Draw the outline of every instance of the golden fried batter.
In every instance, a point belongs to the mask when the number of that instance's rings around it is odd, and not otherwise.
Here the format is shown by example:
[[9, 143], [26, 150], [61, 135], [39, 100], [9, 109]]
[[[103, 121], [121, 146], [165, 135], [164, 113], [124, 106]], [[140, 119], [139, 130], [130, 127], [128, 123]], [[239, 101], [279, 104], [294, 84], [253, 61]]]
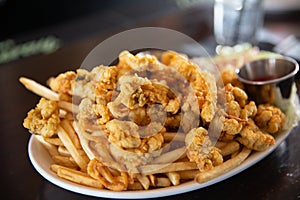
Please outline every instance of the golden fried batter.
[[59, 93], [67, 94], [71, 95], [72, 94], [71, 91], [72, 83], [76, 77], [76, 73], [72, 71], [67, 71], [69, 72], [62, 73], [58, 75], [58, 76], [54, 78], [50, 78], [48, 81], [48, 83], [51, 89]]
[[221, 78], [223, 82], [223, 85], [227, 85], [229, 83], [236, 87], [238, 87], [242, 89], [244, 89], [244, 87], [242, 83], [241, 83], [237, 77], [237, 76], [234, 70], [230, 69], [225, 69], [221, 71]]
[[227, 114], [232, 115], [230, 116], [240, 117], [241, 111], [241, 107], [239, 103], [237, 101], [233, 100], [229, 102], [226, 105], [227, 110]]
[[270, 105], [266, 105], [262, 104], [258, 106], [257, 114], [254, 119], [256, 124], [258, 125], [258, 127], [267, 132], [273, 134], [279, 132], [283, 127], [286, 120], [286, 117], [284, 113], [278, 108]]
[[219, 149], [213, 146], [211, 141], [209, 138], [207, 130], [201, 127], [197, 128], [195, 128], [190, 131], [186, 136], [185, 141], [187, 149], [187, 155], [190, 160], [191, 161], [196, 162], [200, 172], [209, 170], [222, 163], [223, 162], [223, 158], [221, 154]]
[[97, 124], [103, 125], [104, 124], [108, 122], [111, 118], [111, 116], [109, 110], [106, 105], [100, 104], [94, 104], [93, 106], [93, 110], [97, 117]]
[[241, 107], [244, 107], [248, 98], [246, 92], [238, 87], [233, 87], [231, 83], [227, 83], [229, 84], [225, 85], [225, 94], [227, 102], [229, 102], [233, 100], [237, 101]]
[[138, 54], [137, 55], [133, 55], [129, 52], [128, 51], [124, 51], [119, 54], [119, 62], [118, 66], [123, 69], [121, 75], [122, 75], [127, 71], [130, 69], [130, 70], [139, 71], [151, 70], [151, 66], [156, 67], [158, 67], [159, 63], [156, 57], [148, 54], [142, 56]]
[[248, 118], [253, 118], [257, 113], [257, 109], [256, 105], [254, 101], [250, 101], [247, 105], [244, 105], [246, 106], [242, 109], [240, 117], [243, 119], [248, 120]]
[[117, 67], [113, 66], [108, 67], [106, 66], [102, 66], [102, 65], [93, 69], [91, 73], [96, 75], [94, 75], [94, 77], [93, 81], [95, 81], [95, 93], [96, 103], [99, 104], [105, 105], [112, 100], [112, 95], [117, 83], [118, 70]]
[[56, 102], [54, 101], [47, 100], [43, 98], [41, 98], [35, 109], [30, 110], [27, 115], [27, 116], [24, 120], [23, 125], [26, 129], [27, 127], [31, 133], [35, 134], [39, 134], [45, 137], [51, 137], [56, 133], [58, 126], [60, 122], [59, 114], [59, 110]]
[[122, 121], [114, 119], [106, 123], [106, 127], [107, 129], [110, 133], [108, 139], [111, 143], [115, 144], [122, 149], [125, 148], [138, 148], [141, 144], [142, 141], [138, 132], [138, 125], [130, 121]]
[[106, 127], [109, 132], [108, 140], [115, 145], [122, 149], [130, 149], [142, 152], [150, 152], [155, 151], [161, 148], [164, 141], [162, 133], [165, 133], [165, 128], [159, 123], [154, 122], [145, 127], [140, 127], [132, 121], [122, 121], [114, 119], [106, 123]]
[[224, 121], [223, 130], [226, 134], [233, 135], [233, 136], [237, 134], [242, 130], [243, 126], [243, 124], [239, 122], [235, 119], [230, 119], [226, 118]]
[[246, 146], [247, 148], [252, 149], [258, 151], [262, 151], [266, 150], [269, 146], [275, 144], [275, 140], [274, 137], [269, 134], [265, 133], [264, 133], [257, 127], [253, 121], [251, 121], [245, 125], [241, 131], [240, 135], [237, 139], [240, 143]]
[[201, 70], [197, 65], [193, 63], [185, 56], [171, 51], [167, 51], [162, 54], [162, 63], [170, 67], [173, 67], [179, 73], [187, 80], [194, 91], [197, 98], [201, 114], [201, 117], [203, 121], [208, 123], [212, 120], [216, 110], [217, 92], [216, 82], [214, 76], [207, 72]]

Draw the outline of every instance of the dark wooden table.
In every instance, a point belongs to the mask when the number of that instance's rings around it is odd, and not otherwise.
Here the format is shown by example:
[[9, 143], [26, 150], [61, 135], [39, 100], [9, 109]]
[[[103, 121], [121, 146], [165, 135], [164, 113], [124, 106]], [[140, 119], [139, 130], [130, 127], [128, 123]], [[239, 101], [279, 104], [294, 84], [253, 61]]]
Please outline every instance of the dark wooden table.
[[[63, 25], [58, 25], [51, 28], [44, 29], [44, 33], [54, 34], [56, 30], [62, 35], [57, 34], [64, 43], [61, 48], [50, 54], [39, 54], [0, 65], [0, 91], [1, 96], [0, 113], [1, 140], [0, 145], [1, 199], [44, 200], [53, 199], [57, 200], [86, 199], [94, 199], [93, 197], [82, 195], [65, 190], [49, 182], [37, 173], [31, 164], [28, 156], [27, 147], [30, 134], [22, 126], [23, 120], [29, 110], [34, 107], [39, 98], [25, 89], [18, 81], [19, 76], [29, 77], [44, 84], [48, 78], [68, 70], [77, 69], [89, 51], [106, 38], [126, 29], [143, 26], [158, 26], [170, 28], [180, 31], [213, 48], [212, 35], [212, 11], [209, 7], [204, 9], [199, 8], [177, 9], [172, 9], [139, 21], [118, 24], [115, 20], [116, 16], [111, 11], [107, 17], [113, 21], [105, 30], [95, 31], [91, 34], [76, 35], [75, 29], [81, 26], [89, 26], [85, 23], [95, 18], [100, 18], [99, 14], [80, 21], [76, 24], [65, 23], [64, 31], [59, 32]], [[167, 197], [161, 199], [198, 199], [202, 198], [209, 199], [286, 199], [300, 199], [300, 125], [292, 131], [287, 139], [272, 153], [264, 159], [248, 169], [226, 180], [202, 189], [186, 193]], [[269, 16], [266, 26], [271, 29], [277, 24], [284, 24], [290, 27], [299, 26], [299, 21], [291, 17], [285, 20], [292, 19], [289, 24]], [[26, 33], [27, 38], [37, 35], [41, 32]], [[68, 40], [68, 35], [72, 36], [72, 40]]]

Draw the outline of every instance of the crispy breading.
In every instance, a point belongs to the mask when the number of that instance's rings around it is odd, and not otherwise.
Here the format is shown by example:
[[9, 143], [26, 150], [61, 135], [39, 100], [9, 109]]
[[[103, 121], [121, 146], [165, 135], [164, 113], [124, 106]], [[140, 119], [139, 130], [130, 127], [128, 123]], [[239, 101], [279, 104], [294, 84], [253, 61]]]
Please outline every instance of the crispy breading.
[[114, 89], [117, 82], [118, 70], [115, 66], [108, 67], [101, 65], [96, 67], [90, 72], [84, 69], [79, 69], [75, 72], [77, 76], [71, 85], [71, 89], [72, 95], [77, 96], [83, 98], [88, 98], [94, 101], [98, 104], [106, 105], [111, 100]]
[[182, 116], [180, 112], [179, 114], [167, 116], [165, 123], [165, 127], [169, 129], [169, 130], [173, 130], [179, 127], [181, 122]]
[[270, 145], [274, 145], [275, 144], [275, 140], [273, 136], [267, 133], [262, 132], [259, 128], [253, 121], [249, 121], [243, 128], [240, 133], [240, 137], [237, 138], [238, 141], [242, 144], [246, 146], [247, 148], [252, 149], [258, 151], [263, 151], [267, 149]]
[[238, 122], [236, 119], [233, 119], [227, 118], [224, 120], [223, 131], [227, 134], [231, 135], [235, 135], [239, 133], [240, 133], [241, 129], [242, 131], [243, 125], [243, 124]]
[[146, 151], [146, 152], [150, 152], [150, 153], [154, 151], [156, 151], [162, 148], [163, 142], [164, 144], [164, 139], [163, 135], [160, 130], [158, 133], [154, 134], [153, 135], [153, 136], [146, 138], [148, 139], [144, 139], [142, 140], [146, 142], [143, 142], [143, 144], [142, 149]]
[[257, 114], [254, 119], [256, 124], [258, 125], [258, 127], [267, 132], [273, 134], [279, 132], [283, 127], [286, 120], [286, 118], [285, 114], [278, 108], [270, 105], [266, 105], [263, 104], [259, 105], [257, 110]]
[[241, 107], [237, 101], [233, 100], [231, 101], [226, 103], [227, 114], [237, 117], [240, 117], [241, 111]]
[[99, 66], [94, 68], [91, 72], [91, 74], [94, 74], [94, 78], [93, 80], [95, 83], [95, 99], [97, 104], [100, 104], [105, 105], [109, 102], [111, 101], [113, 93], [116, 87], [117, 81], [118, 71], [117, 67], [113, 66], [108, 67], [106, 66], [101, 65]]
[[179, 73], [188, 81], [194, 92], [197, 98], [201, 114], [202, 120], [206, 122], [211, 122], [213, 118], [216, 108], [217, 92], [216, 82], [213, 75], [207, 72], [200, 69], [197, 65], [192, 62], [185, 56], [172, 51], [167, 51], [162, 54], [162, 62], [166, 65], [175, 69]]
[[120, 68], [125, 68], [125, 72], [128, 68], [135, 71], [143, 71], [148, 70], [153, 66], [157, 67], [157, 65], [159, 65], [158, 59], [155, 56], [147, 54], [145, 55], [140, 55], [138, 54], [134, 55], [127, 51], [122, 51], [119, 55], [119, 62], [118, 66], [123, 66]]
[[224, 87], [225, 91], [225, 94], [227, 102], [229, 102], [233, 100], [237, 101], [241, 107], [244, 107], [246, 104], [246, 100], [247, 102], [248, 97], [245, 91], [239, 88], [240, 87], [235, 87], [230, 83], [229, 83]]
[[142, 141], [138, 132], [138, 128], [140, 128], [134, 122], [128, 121], [122, 121], [114, 119], [106, 123], [106, 127], [107, 129], [110, 133], [108, 139], [110, 142], [116, 145], [120, 148], [137, 148], [140, 146]]
[[132, 121], [122, 121], [114, 119], [106, 123], [106, 127], [109, 132], [108, 140], [112, 143], [117, 146], [121, 149], [135, 149], [135, 151], [139, 151], [143, 153], [146, 152], [152, 152], [160, 149], [164, 141], [162, 134], [166, 131], [162, 124], [154, 122], [150, 123], [147, 127], [140, 127]]
[[84, 98], [79, 105], [79, 112], [76, 117], [78, 121], [82, 124], [96, 124], [97, 116], [95, 112], [93, 112], [93, 105], [95, 105], [92, 100], [91, 100], [88, 98]]
[[252, 117], [256, 116], [257, 112], [257, 107], [254, 101], [250, 101], [242, 110], [240, 115], [241, 119], [245, 119], [248, 120], [248, 118], [254, 118]]
[[93, 75], [88, 71], [84, 69], [77, 69], [76, 73], [77, 75], [75, 80], [72, 85], [72, 95], [77, 97], [84, 98], [88, 97], [89, 99], [94, 100], [95, 100], [95, 83], [91, 80], [93, 80]]
[[[158, 103], [164, 106], [165, 107], [168, 105], [169, 101], [168, 93], [170, 93], [169, 88], [168, 89], [165, 85], [154, 83], [153, 84], [149, 84], [141, 85], [141, 87], [139, 87], [137, 91], [132, 94], [132, 99], [134, 99], [137, 103], [139, 106], [143, 106], [146, 104], [153, 104]], [[175, 111], [171, 110], [171, 112], [175, 112], [176, 113], [178, 111], [179, 107], [177, 107]]]
[[109, 110], [106, 105], [98, 104], [97, 104], [88, 98], [84, 98], [79, 105], [79, 113], [76, 117], [80, 122], [90, 124], [95, 124], [102, 125], [109, 121], [112, 117]]
[[150, 123], [150, 119], [151, 120], [148, 115], [147, 112], [148, 109], [144, 107], [137, 107], [137, 108], [130, 110], [128, 115], [129, 119], [135, 123], [140, 126], [144, 126]]
[[210, 139], [209, 138], [207, 130], [201, 127], [197, 128], [195, 128], [190, 131], [186, 136], [185, 141], [187, 149], [187, 155], [190, 160], [191, 161], [196, 162], [198, 167], [200, 171], [201, 172], [209, 170], [222, 163], [223, 162], [223, 158], [218, 148], [214, 147]]
[[72, 83], [76, 77], [76, 73], [73, 71], [67, 71], [67, 72], [59, 74], [58, 76], [54, 78], [50, 78], [48, 81], [48, 83], [51, 89], [59, 93], [66, 94], [67, 94], [71, 95], [72, 93], [71, 91]]
[[[146, 101], [142, 95], [138, 96], [138, 97], [134, 94], [140, 90], [142, 85], [151, 85], [151, 81], [149, 79], [137, 76], [137, 74], [133, 75], [125, 75], [120, 78], [118, 82], [120, 92], [116, 98], [111, 101], [113, 102], [109, 102], [109, 104], [113, 104], [115, 105], [111, 107], [115, 107], [117, 105], [122, 104], [126, 107], [130, 109], [136, 108], [135, 107], [136, 103], [139, 103], [141, 107], [145, 101]], [[114, 113], [113, 110], [112, 113]]]
[[238, 87], [242, 89], [244, 89], [244, 88], [243, 84], [239, 80], [234, 70], [230, 69], [225, 69], [221, 71], [221, 78], [223, 82], [223, 85], [227, 85], [229, 83], [236, 87]]
[[97, 117], [97, 124], [103, 125], [104, 124], [108, 122], [111, 118], [111, 114], [110, 114], [109, 110], [106, 105], [100, 104], [94, 104], [93, 106], [93, 110]]
[[58, 126], [60, 122], [59, 114], [59, 110], [56, 102], [55, 101], [47, 100], [43, 98], [41, 98], [35, 109], [30, 110], [27, 115], [27, 116], [24, 120], [23, 125], [26, 129], [27, 127], [31, 133], [35, 134], [39, 134], [45, 137], [52, 137], [56, 133]]

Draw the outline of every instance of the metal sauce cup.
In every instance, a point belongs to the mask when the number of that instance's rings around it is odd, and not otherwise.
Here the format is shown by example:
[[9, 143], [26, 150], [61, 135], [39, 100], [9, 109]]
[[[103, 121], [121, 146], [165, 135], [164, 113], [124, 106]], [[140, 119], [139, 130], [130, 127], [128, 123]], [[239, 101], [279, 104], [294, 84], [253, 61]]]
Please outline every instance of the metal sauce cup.
[[270, 58], [252, 61], [247, 63], [237, 70], [237, 75], [240, 81], [244, 84], [246, 92], [250, 100], [254, 100], [257, 104], [261, 104], [266, 103], [274, 104], [275, 98], [278, 94], [280, 92], [281, 97], [284, 99], [289, 99], [291, 95], [292, 87], [296, 73], [299, 71], [299, 66], [296, 60], [289, 57], [282, 57], [278, 58]]

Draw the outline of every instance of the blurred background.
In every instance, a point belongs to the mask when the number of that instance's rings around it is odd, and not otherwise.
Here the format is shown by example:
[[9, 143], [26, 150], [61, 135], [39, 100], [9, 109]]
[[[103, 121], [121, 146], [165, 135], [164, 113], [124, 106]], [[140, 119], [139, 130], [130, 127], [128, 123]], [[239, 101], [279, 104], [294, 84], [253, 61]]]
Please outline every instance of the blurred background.
[[[82, 37], [91, 36], [99, 33], [108, 32], [115, 28], [120, 30], [135, 27], [143, 22], [158, 18], [164, 15], [170, 15], [170, 21], [179, 19], [172, 19], [171, 13], [179, 9], [184, 9], [193, 6], [206, 6], [211, 4], [211, 1], [196, 0], [191, 1], [181, 0], [156, 0], [150, 1], [128, 0], [88, 0], [84, 1], [58, 0], [48, 0], [44, 1], [30, 0], [26, 1], [18, 0], [0, 0], [0, 23], [1, 25], [0, 40], [4, 40], [9, 38], [24, 39], [29, 39], [29, 37], [36, 37], [48, 34], [53, 34], [67, 42]], [[161, 22], [160, 26], [172, 26], [172, 24], [165, 24]], [[173, 24], [180, 23], [175, 21]]]
[[[154, 26], [170, 28], [185, 33], [203, 44], [212, 44], [213, 20], [213, 0], [153, 0], [149, 1], [133, 0], [88, 0], [84, 1], [60, 0], [46, 0], [42, 1], [34, 0], [0, 0], [0, 54], [10, 46], [38, 40], [45, 37], [53, 49], [47, 50], [51, 52], [68, 44], [86, 39], [84, 47], [90, 49], [95, 45], [107, 37], [125, 30], [142, 26]], [[264, 26], [265, 30], [261, 36], [261, 41], [269, 43], [276, 43], [281, 39], [293, 33], [296, 37], [300, 36], [299, 20], [300, 16], [300, 0], [264, 0], [265, 19]], [[23, 57], [8, 58], [8, 55], [0, 56], [0, 64], [9, 62]], [[298, 23], [298, 26], [287, 26], [286, 19], [291, 23]], [[29, 52], [25, 55], [32, 55]]]

